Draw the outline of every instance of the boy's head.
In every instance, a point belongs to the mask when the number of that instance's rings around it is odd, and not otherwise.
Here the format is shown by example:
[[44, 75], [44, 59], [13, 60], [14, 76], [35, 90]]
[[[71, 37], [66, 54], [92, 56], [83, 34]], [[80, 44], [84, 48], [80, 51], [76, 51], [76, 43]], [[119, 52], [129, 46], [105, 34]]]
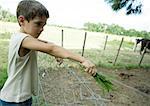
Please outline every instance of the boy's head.
[[18, 5], [16, 14], [17, 16], [18, 22], [21, 28], [21, 30], [20, 28], [21, 32], [28, 34], [30, 34], [32, 36], [37, 38], [41, 33], [43, 31], [43, 27], [44, 27], [46, 23], [48, 18], [49, 18], [49, 13], [47, 9], [39, 2], [34, 0], [22, 0]]
[[25, 18], [28, 22], [33, 19], [37, 16], [38, 17], [46, 16], [46, 18], [49, 18], [49, 13], [47, 9], [44, 7], [46, 6], [44, 6], [39, 2], [35, 0], [22, 0], [18, 5], [16, 13], [17, 18], [17, 20], [20, 15], [21, 15], [25, 17]]

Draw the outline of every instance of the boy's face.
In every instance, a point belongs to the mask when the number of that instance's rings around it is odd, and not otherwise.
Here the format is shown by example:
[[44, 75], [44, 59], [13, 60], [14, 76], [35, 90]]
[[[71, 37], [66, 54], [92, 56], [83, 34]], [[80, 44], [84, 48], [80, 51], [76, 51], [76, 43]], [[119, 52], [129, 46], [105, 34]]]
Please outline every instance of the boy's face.
[[28, 22], [29, 21], [25, 20], [21, 23], [21, 31], [27, 34], [29, 34], [34, 37], [37, 38], [38, 38], [41, 33], [42, 32], [45, 25], [46, 25], [47, 19], [44, 15], [43, 17], [36, 17]]

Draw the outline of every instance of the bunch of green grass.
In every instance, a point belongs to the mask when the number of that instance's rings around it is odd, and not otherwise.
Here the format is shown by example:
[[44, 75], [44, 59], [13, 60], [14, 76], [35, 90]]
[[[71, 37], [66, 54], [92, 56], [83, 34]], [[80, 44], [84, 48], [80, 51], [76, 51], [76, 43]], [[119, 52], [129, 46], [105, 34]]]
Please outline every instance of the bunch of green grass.
[[97, 74], [93, 76], [95, 80], [96, 80], [98, 84], [100, 84], [103, 90], [103, 91], [107, 91], [108, 92], [112, 90], [113, 90], [113, 84], [110, 80], [106, 79], [106, 77], [100, 74], [96, 73]]
[[[109, 80], [108, 81], [107, 77], [99, 73], [97, 73], [93, 76], [97, 83], [99, 84], [105, 94], [105, 91], [108, 92], [112, 91], [114, 88], [114, 87], [113, 83]], [[82, 70], [83, 70], [84, 70], [83, 66], [78, 67]], [[83, 72], [85, 71], [81, 71]]]

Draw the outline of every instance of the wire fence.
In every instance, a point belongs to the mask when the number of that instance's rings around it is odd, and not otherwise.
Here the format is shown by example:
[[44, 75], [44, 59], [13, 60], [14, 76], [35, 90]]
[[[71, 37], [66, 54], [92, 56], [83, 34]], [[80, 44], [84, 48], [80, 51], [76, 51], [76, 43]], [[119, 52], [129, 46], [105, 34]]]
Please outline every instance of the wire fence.
[[79, 73], [78, 70], [74, 69], [75, 68], [70, 68], [66, 65], [62, 66], [64, 67], [60, 67], [56, 66], [55, 69], [50, 69], [46, 68], [42, 70], [40, 70], [39, 77], [39, 85], [38, 83], [39, 89], [39, 93], [37, 97], [33, 97], [33, 106], [107, 106], [107, 103], [111, 101], [107, 99], [106, 99], [100, 95], [99, 96], [99, 92], [101, 92], [98, 86], [94, 85], [97, 83], [93, 83], [94, 81], [92, 83], [92, 77], [86, 78], [83, 73]]

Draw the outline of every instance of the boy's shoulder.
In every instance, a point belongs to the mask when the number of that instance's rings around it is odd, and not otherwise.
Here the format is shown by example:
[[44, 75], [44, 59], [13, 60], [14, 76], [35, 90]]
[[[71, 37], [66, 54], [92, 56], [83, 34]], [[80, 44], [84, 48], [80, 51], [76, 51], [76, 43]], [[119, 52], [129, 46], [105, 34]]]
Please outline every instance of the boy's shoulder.
[[12, 38], [13, 37], [17, 38], [30, 36], [31, 38], [31, 35], [24, 33], [20, 32], [16, 32], [12, 34]]
[[14, 43], [24, 39], [25, 38], [29, 36], [31, 35], [29, 35], [24, 33], [18, 32], [14, 33], [11, 35], [11, 42], [15, 42]]

